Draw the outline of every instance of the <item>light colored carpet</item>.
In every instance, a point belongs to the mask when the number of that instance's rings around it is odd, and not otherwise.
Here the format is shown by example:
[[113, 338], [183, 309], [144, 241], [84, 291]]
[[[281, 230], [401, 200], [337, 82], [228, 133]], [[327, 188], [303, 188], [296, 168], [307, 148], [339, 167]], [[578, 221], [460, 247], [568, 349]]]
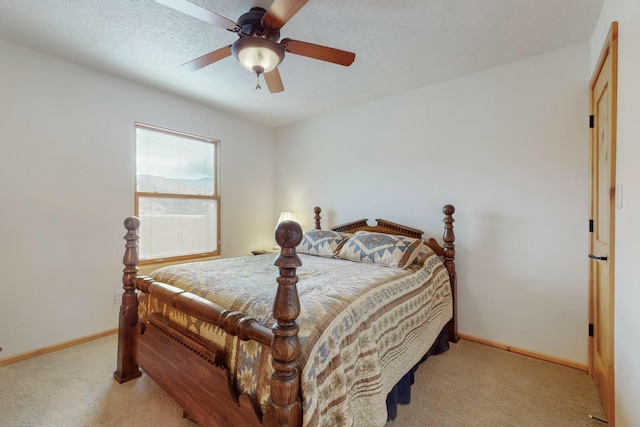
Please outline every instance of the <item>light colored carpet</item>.
[[607, 425], [589, 418], [589, 414], [604, 420], [604, 415], [593, 380], [585, 372], [467, 341], [462, 340], [445, 353], [431, 357], [420, 366], [416, 374], [416, 382], [412, 388], [412, 403], [405, 407], [400, 407], [398, 417], [392, 422], [388, 423], [386, 427], [423, 426], [540, 426], [556, 427], [563, 426], [590, 426], [601, 427]]
[[[589, 413], [603, 419], [603, 414], [592, 379], [583, 372], [461, 340], [445, 353], [428, 359], [418, 370], [410, 405], [400, 406], [397, 420], [387, 423], [387, 427], [431, 426], [605, 426], [597, 421], [588, 418]], [[192, 422], [182, 417], [182, 409], [145, 375], [121, 385], [113, 381], [117, 343], [115, 336], [109, 336], [88, 343], [0, 368], [0, 426], [195, 426]]]

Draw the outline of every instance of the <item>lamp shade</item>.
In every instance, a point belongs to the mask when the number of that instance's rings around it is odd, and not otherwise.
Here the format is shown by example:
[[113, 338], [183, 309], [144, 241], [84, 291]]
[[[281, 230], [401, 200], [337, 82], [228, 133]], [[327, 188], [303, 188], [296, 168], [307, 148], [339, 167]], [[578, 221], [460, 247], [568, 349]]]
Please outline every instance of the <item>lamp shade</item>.
[[297, 222], [296, 218], [293, 212], [289, 211], [282, 211], [278, 220], [278, 224], [286, 220]]
[[244, 68], [257, 74], [267, 73], [277, 67], [284, 58], [284, 50], [280, 45], [271, 40], [255, 37], [243, 37], [234, 42], [231, 48], [232, 52]]

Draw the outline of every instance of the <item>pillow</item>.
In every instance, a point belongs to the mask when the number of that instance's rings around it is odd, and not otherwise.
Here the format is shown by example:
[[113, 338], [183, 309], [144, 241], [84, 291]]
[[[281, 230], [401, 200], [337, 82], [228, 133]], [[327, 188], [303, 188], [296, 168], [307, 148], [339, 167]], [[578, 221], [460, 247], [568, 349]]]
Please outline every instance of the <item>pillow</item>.
[[407, 237], [362, 231], [358, 231], [351, 237], [347, 241], [342, 247], [338, 255], [339, 258], [360, 262], [371, 263], [397, 268], [405, 268], [411, 264], [418, 255], [423, 245], [422, 240]]
[[351, 235], [351, 234], [326, 230], [311, 230], [304, 233], [301, 243], [296, 248], [297, 253], [323, 256], [334, 257], [338, 252], [344, 243]]
[[414, 260], [413, 263], [420, 266], [423, 266], [427, 259], [435, 253], [430, 247], [425, 244], [423, 244], [421, 249], [419, 251], [417, 256]]

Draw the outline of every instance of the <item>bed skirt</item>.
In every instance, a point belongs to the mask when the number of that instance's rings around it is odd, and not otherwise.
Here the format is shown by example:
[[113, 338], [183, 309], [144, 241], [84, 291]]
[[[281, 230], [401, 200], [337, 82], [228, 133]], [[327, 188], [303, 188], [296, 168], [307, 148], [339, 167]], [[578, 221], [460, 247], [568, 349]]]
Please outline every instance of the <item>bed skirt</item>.
[[398, 412], [398, 404], [409, 404], [411, 400], [411, 387], [414, 382], [414, 375], [420, 364], [430, 356], [439, 354], [449, 349], [449, 343], [447, 330], [445, 326], [431, 347], [418, 363], [406, 374], [402, 378], [394, 387], [387, 397], [386, 401], [387, 407], [388, 421], [394, 420]]

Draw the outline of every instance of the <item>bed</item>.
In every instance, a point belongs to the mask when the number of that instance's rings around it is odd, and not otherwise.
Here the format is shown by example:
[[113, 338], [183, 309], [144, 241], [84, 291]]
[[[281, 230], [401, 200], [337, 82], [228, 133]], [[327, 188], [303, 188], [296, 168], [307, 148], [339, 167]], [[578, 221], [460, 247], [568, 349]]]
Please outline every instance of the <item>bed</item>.
[[126, 218], [122, 305], [120, 309], [116, 380], [121, 383], [137, 378], [144, 371], [184, 409], [184, 415], [201, 425], [234, 426], [261, 425], [268, 426], [383, 425], [394, 411], [399, 387], [406, 388], [417, 365], [428, 355], [447, 349], [446, 340], [458, 341], [455, 306], [456, 273], [453, 222], [454, 206], [443, 207], [444, 219], [443, 246], [434, 239], [423, 240], [420, 230], [380, 219], [371, 227], [365, 218], [323, 230], [321, 226], [320, 208], [315, 208], [315, 228], [304, 233], [298, 224], [289, 220], [279, 224], [274, 232], [280, 253], [182, 264], [159, 269], [148, 277], [138, 275], [138, 218]]

